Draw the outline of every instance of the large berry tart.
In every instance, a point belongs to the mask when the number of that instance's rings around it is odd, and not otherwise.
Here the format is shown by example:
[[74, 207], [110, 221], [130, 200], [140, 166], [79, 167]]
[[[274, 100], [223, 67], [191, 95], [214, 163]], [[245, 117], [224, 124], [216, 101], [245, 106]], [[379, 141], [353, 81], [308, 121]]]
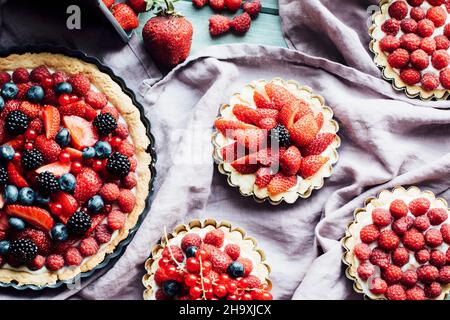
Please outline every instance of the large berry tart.
[[366, 200], [365, 207], [355, 210], [355, 220], [350, 224], [342, 242], [347, 251], [343, 257], [344, 263], [348, 265], [346, 273], [348, 277], [354, 281], [354, 287], [357, 292], [363, 293], [371, 299], [407, 300], [442, 299], [446, 298], [450, 289], [450, 223], [447, 204], [444, 199], [438, 198], [430, 191], [422, 191], [416, 187], [405, 189], [400, 186], [391, 191], [383, 190], [377, 198], [370, 198]]
[[34, 285], [40, 287], [54, 284], [60, 280], [69, 280], [81, 273], [93, 269], [124, 240], [144, 209], [149, 188], [151, 156], [146, 152], [150, 142], [139, 111], [130, 98], [110, 76], [102, 72], [94, 65], [78, 59], [59, 54], [41, 53], [12, 54], [0, 60], [0, 228], [0, 282], [21, 285]]
[[256, 246], [256, 241], [247, 235], [242, 228], [234, 228], [227, 222], [217, 222], [209, 218], [203, 222], [196, 220], [191, 221], [188, 225], [179, 225], [169, 236], [165, 233], [161, 240], [161, 243], [153, 247], [151, 257], [146, 261], [145, 266], [147, 273], [142, 280], [146, 288], [143, 299], [150, 300], [217, 300], [221, 299], [232, 300], [271, 300], [272, 296], [270, 292], [271, 284], [268, 278], [270, 267], [264, 263], [265, 257], [264, 252]]
[[220, 110], [220, 117], [215, 120], [216, 131], [213, 135], [214, 157], [219, 164], [220, 172], [227, 175], [229, 184], [238, 187], [241, 193], [246, 196], [253, 195], [258, 202], [268, 199], [271, 204], [278, 204], [284, 200], [289, 203], [295, 202], [299, 196], [305, 198], [310, 196], [312, 190], [322, 188], [325, 177], [332, 175], [332, 166], [338, 159], [337, 149], [341, 143], [337, 133], [339, 127], [333, 116], [332, 109], [326, 106], [322, 97], [314, 94], [309, 87], [301, 86], [295, 81], [286, 81], [276, 78], [271, 81], [255, 81], [248, 85], [239, 93], [232, 96], [230, 103], [222, 106]]
[[373, 39], [371, 43], [371, 49], [375, 54], [374, 62], [382, 68], [385, 79], [392, 80], [395, 89], [404, 90], [409, 97], [420, 97], [424, 99], [446, 99], [450, 91], [450, 70], [449, 66], [450, 60], [449, 50], [450, 44], [450, 20], [448, 16], [450, 7], [446, 0], [382, 0], [380, 4], [380, 10], [373, 15], [373, 24], [369, 31]]

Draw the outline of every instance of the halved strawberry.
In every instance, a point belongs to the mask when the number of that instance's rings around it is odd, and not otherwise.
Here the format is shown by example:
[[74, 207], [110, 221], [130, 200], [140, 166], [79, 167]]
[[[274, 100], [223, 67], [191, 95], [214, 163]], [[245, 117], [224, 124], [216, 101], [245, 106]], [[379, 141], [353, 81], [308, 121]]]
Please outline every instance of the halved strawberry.
[[43, 118], [44, 126], [45, 130], [47, 139], [54, 139], [56, 136], [59, 130], [60, 126], [60, 114], [57, 108], [49, 105], [48, 105], [43, 108], [42, 120]]
[[221, 148], [220, 153], [221, 151], [222, 158], [227, 162], [231, 162], [237, 159], [238, 144], [235, 140], [233, 143]]
[[30, 206], [14, 205], [7, 205], [5, 211], [8, 215], [18, 217], [24, 220], [32, 225], [45, 231], [50, 231], [54, 224], [54, 221], [50, 214], [47, 210], [37, 207]]
[[249, 149], [255, 151], [260, 149], [260, 148], [265, 142], [267, 134], [266, 130], [258, 129], [239, 129], [234, 132], [235, 139], [240, 145], [244, 146]]
[[286, 176], [282, 173], [277, 173], [272, 179], [270, 182], [268, 186], [268, 190], [269, 194], [274, 195], [284, 192], [290, 189], [296, 185], [297, 183], [297, 177], [296, 175], [290, 176]]
[[221, 119], [223, 118], [219, 119], [216, 119], [214, 125], [222, 134], [229, 137], [233, 135], [234, 131], [240, 129], [257, 129], [257, 127], [253, 125], [245, 123], [240, 121]]
[[278, 115], [278, 121], [287, 128], [289, 129], [294, 124], [294, 120], [297, 114], [299, 109], [298, 104], [294, 103], [290, 103], [283, 106], [280, 111]]
[[78, 208], [78, 203], [76, 199], [71, 195], [61, 191], [60, 191], [56, 193], [51, 197], [52, 203], [58, 203], [62, 205], [62, 210], [61, 212], [57, 214], [55, 212], [51, 212], [55, 215], [64, 223], [67, 223], [68, 220]]
[[259, 188], [263, 188], [267, 186], [268, 186], [271, 180], [274, 175], [272, 172], [271, 168], [267, 167], [261, 167], [257, 170], [256, 175], [255, 183]]
[[295, 102], [297, 99], [290, 91], [282, 86], [273, 83], [269, 83], [265, 85], [265, 89], [268, 96], [274, 105], [275, 109], [280, 110], [286, 105], [290, 103]]
[[61, 148], [57, 142], [53, 139], [49, 139], [44, 135], [40, 135], [35, 139], [34, 146], [35, 148], [40, 151], [44, 159], [45, 163], [50, 163], [54, 162], [58, 160], [58, 157], [61, 151]]
[[289, 130], [290, 135], [291, 139], [298, 147], [305, 146], [312, 142], [316, 136], [319, 130], [316, 122], [312, 114], [307, 114], [295, 123]]
[[63, 105], [58, 108], [61, 115], [62, 116], [69, 116], [76, 115], [74, 116], [84, 117], [87, 104], [82, 100], [78, 100], [78, 101], [64, 105]]
[[253, 173], [257, 171], [259, 166], [258, 163], [257, 159], [257, 155], [258, 154], [254, 153], [253, 154], [247, 155], [232, 162], [231, 166], [239, 172], [243, 174], [248, 174]]
[[77, 149], [81, 150], [86, 147], [90, 147], [94, 145], [98, 140], [98, 136], [93, 127], [92, 123], [80, 117], [76, 116], [63, 116], [63, 122], [64, 126], [69, 130], [71, 137], [71, 142], [73, 146]]
[[97, 115], [98, 114], [96, 110], [89, 105], [87, 104], [86, 103], [85, 110], [84, 118], [90, 121], [94, 120], [94, 119]]
[[27, 180], [21, 175], [16, 167], [12, 162], [8, 162], [6, 166], [8, 175], [8, 182], [13, 185], [14, 185], [19, 188], [27, 187], [29, 186]]
[[27, 101], [22, 101], [21, 106], [20, 104], [19, 111], [20, 111], [27, 115], [30, 120], [37, 118], [40, 114], [42, 110], [42, 107], [38, 104], [33, 104]]
[[324, 116], [322, 112], [319, 112], [315, 117], [315, 118], [317, 125], [319, 131], [322, 127], [324, 122]]
[[296, 146], [291, 146], [286, 150], [280, 158], [280, 164], [281, 168], [286, 175], [290, 176], [296, 174], [300, 167], [302, 157], [300, 152]]
[[71, 167], [70, 163], [55, 162], [40, 167], [34, 171], [38, 174], [47, 171], [53, 173], [56, 177], [60, 177], [65, 174], [70, 172]]
[[236, 117], [239, 120], [243, 122], [251, 124], [256, 123], [252, 120], [257, 117], [257, 113], [256, 110], [244, 105], [240, 104], [237, 104], [233, 106], [233, 113]]
[[74, 197], [80, 202], [84, 202], [91, 198], [92, 196], [96, 195], [102, 186], [102, 181], [100, 177], [97, 172], [96, 172], [90, 168], [86, 167], [77, 175], [76, 180], [76, 186], [74, 192]]
[[275, 109], [275, 107], [273, 103], [263, 95], [257, 91], [255, 90], [253, 95], [253, 99], [255, 104], [257, 108], [266, 109]]
[[260, 120], [266, 118], [271, 118], [276, 120], [278, 117], [279, 111], [274, 109], [257, 109], [256, 112], [258, 115], [258, 121], [262, 121]]
[[99, 213], [101, 214], [96, 214], [91, 216], [91, 220], [92, 220], [91, 226], [86, 233], [88, 235], [92, 233], [96, 228], [106, 217], [106, 216], [107, 215]]
[[303, 158], [302, 159], [299, 171], [299, 174], [305, 179], [310, 177], [319, 171], [322, 166], [329, 160], [329, 157], [325, 157], [318, 155], [310, 155], [312, 156], [307, 156]]
[[25, 142], [25, 137], [22, 135], [20, 135], [16, 137], [16, 138], [9, 141], [6, 144], [10, 145], [14, 150], [19, 151], [23, 150], [23, 149]]
[[[262, 129], [266, 130], [270, 130], [274, 128], [278, 123], [276, 119], [270, 118], [264, 118], [259, 121], [258, 126]], [[265, 109], [268, 110], [273, 110], [271, 109]], [[262, 110], [264, 110], [263, 108]]]
[[0, 209], [1, 209], [3, 208], [5, 204], [5, 200], [3, 194], [4, 193], [0, 193]]
[[319, 133], [316, 137], [312, 142], [302, 149], [302, 152], [305, 156], [310, 155], [318, 155], [322, 153], [330, 144], [334, 139], [336, 135], [332, 133]]
[[64, 152], [67, 152], [70, 156], [71, 161], [75, 161], [83, 159], [82, 158], [82, 151], [72, 148], [68, 147], [64, 149]]
[[10, 225], [9, 224], [8, 218], [9, 219], [8, 215], [4, 212], [0, 212], [0, 229], [1, 231], [5, 231], [9, 229]]
[[271, 166], [274, 159], [273, 158], [272, 150], [269, 148], [265, 148], [260, 150], [259, 150], [256, 155], [257, 162], [262, 165], [265, 166]]

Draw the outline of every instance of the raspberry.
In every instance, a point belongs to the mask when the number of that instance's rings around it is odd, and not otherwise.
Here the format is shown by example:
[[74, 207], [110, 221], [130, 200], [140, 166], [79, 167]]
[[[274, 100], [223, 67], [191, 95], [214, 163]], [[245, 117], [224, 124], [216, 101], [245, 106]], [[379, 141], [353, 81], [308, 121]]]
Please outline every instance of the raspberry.
[[378, 244], [380, 248], [387, 251], [391, 251], [398, 247], [400, 243], [400, 239], [393, 230], [385, 230], [380, 233], [378, 240]]
[[224, 0], [210, 0], [210, 7], [215, 11], [220, 11], [224, 9], [225, 8], [225, 4]]
[[426, 14], [423, 9], [419, 7], [414, 7], [416, 8], [412, 8], [410, 12], [410, 17], [416, 21], [419, 21], [425, 18]]
[[92, 237], [88, 237], [84, 239], [80, 242], [79, 250], [84, 257], [91, 256], [98, 252], [99, 248], [98, 244], [94, 238]]
[[118, 230], [123, 228], [126, 222], [127, 217], [125, 214], [118, 210], [112, 210], [108, 215], [107, 219], [108, 225], [112, 230]]
[[435, 266], [429, 265], [424, 265], [417, 268], [417, 275], [419, 280], [425, 283], [431, 283], [437, 279], [439, 275], [439, 271]]
[[5, 71], [1, 71], [0, 74], [0, 87], [4, 85], [6, 83], [11, 81], [11, 77], [9, 73]]
[[450, 244], [450, 224], [446, 223], [447, 224], [443, 224], [440, 229], [443, 239], [445, 243]]
[[381, 27], [382, 31], [386, 33], [387, 34], [394, 36], [397, 34], [400, 29], [400, 21], [393, 19], [388, 19], [383, 23]]
[[388, 9], [388, 12], [390, 16], [391, 17], [398, 20], [401, 20], [405, 18], [408, 12], [408, 7], [405, 1], [399, 1], [396, 1], [391, 4]]
[[446, 252], [447, 264], [450, 264], [450, 248], [448, 248]]
[[447, 51], [442, 49], [434, 52], [431, 58], [432, 65], [437, 69], [439, 70], [447, 67], [450, 61], [450, 57]]
[[124, 189], [120, 189], [120, 194], [117, 200], [118, 205], [121, 211], [125, 213], [129, 213], [133, 211], [136, 201], [136, 199], [134, 193], [130, 190]]
[[415, 253], [415, 258], [418, 263], [423, 264], [429, 261], [430, 257], [430, 253], [428, 249], [421, 249]]
[[422, 39], [419, 47], [428, 54], [431, 55], [436, 49], [436, 43], [434, 39], [430, 37], [427, 37]]
[[436, 89], [439, 85], [439, 79], [435, 74], [431, 73], [427, 73], [422, 76], [422, 78], [421, 83], [423, 88], [428, 91], [430, 91]]
[[380, 208], [374, 208], [372, 212], [372, 220], [375, 225], [379, 227], [383, 227], [387, 226], [391, 223], [392, 219], [392, 217], [390, 213], [386, 209]]
[[426, 18], [430, 20], [435, 24], [433, 25], [437, 28], [440, 27], [444, 25], [446, 21], [447, 15], [446, 11], [441, 7], [433, 7], [429, 8], [426, 14]]
[[409, 54], [405, 49], [401, 48], [394, 50], [388, 57], [388, 63], [394, 68], [400, 69], [404, 67], [408, 64], [410, 59]]
[[360, 232], [360, 237], [362, 242], [366, 243], [370, 243], [377, 240], [380, 234], [379, 230], [374, 224], [370, 224], [363, 227]]
[[136, 157], [130, 157], [128, 158], [130, 162], [130, 172], [135, 172], [137, 167], [137, 161]]
[[219, 273], [226, 273], [226, 271], [230, 263], [232, 263], [232, 259], [226, 254], [220, 250], [216, 249], [212, 250], [210, 254], [209, 259], [212, 264], [212, 266], [213, 270]]
[[135, 149], [134, 145], [129, 142], [125, 140], [124, 139], [117, 149], [117, 151], [126, 156], [129, 157], [133, 156], [135, 153]]
[[357, 269], [358, 276], [363, 280], [367, 280], [369, 278], [375, 273], [375, 269], [373, 265], [370, 263], [366, 261], [359, 265]]
[[414, 222], [414, 220], [413, 218], [409, 216], [405, 216], [395, 221], [392, 225], [392, 229], [395, 233], [399, 235], [403, 235], [405, 232], [411, 228]]
[[122, 179], [122, 183], [121, 186], [126, 189], [131, 189], [135, 187], [137, 183], [137, 181], [136, 177], [134, 173], [131, 173], [126, 176], [126, 177]]
[[450, 38], [450, 24], [446, 24], [448, 25], [445, 25], [443, 32], [444, 35], [448, 38]]
[[38, 133], [38, 134], [42, 133], [44, 125], [43, 124], [42, 120], [39, 118], [32, 120], [29, 125], [29, 129], [31, 129]]
[[394, 264], [401, 267], [407, 263], [408, 263], [409, 259], [409, 252], [406, 248], [402, 247], [399, 247], [394, 250], [392, 254], [392, 260]]
[[100, 244], [108, 243], [111, 240], [112, 232], [108, 225], [106, 224], [100, 224], [96, 227], [95, 231], [95, 235], [94, 235], [97, 242]]
[[429, 210], [427, 214], [428, 217], [432, 226], [440, 225], [440, 224], [447, 220], [448, 216], [447, 210], [442, 208], [434, 208], [430, 210]]
[[389, 208], [390, 212], [394, 218], [398, 219], [407, 215], [408, 213], [408, 208], [406, 204], [403, 200], [399, 199], [395, 199], [397, 200], [392, 201]]
[[219, 229], [215, 229], [211, 231], [210, 231], [205, 235], [204, 239], [204, 243], [213, 245], [219, 248], [223, 245], [224, 239], [224, 234], [223, 230]]
[[428, 0], [428, 3], [432, 6], [440, 6], [445, 3], [445, 0]]
[[445, 50], [449, 49], [450, 45], [450, 41], [447, 37], [443, 35], [439, 35], [434, 38], [435, 39], [436, 47], [437, 50], [441, 50], [441, 49]]
[[44, 78], [51, 77], [51, 75], [49, 71], [45, 66], [42, 65], [35, 68], [30, 72], [30, 76], [29, 77], [31, 81], [37, 83], [41, 83], [41, 82]]
[[421, 72], [413, 68], [406, 68], [400, 71], [400, 77], [406, 84], [411, 85], [413, 85], [421, 81]]
[[406, 295], [405, 291], [401, 285], [395, 284], [397, 285], [393, 285], [387, 288], [385, 295], [388, 300], [406, 300]]
[[199, 235], [195, 233], [187, 233], [183, 238], [181, 242], [181, 249], [185, 251], [188, 247], [193, 246], [200, 248], [200, 246], [202, 243], [202, 241]]
[[47, 257], [46, 262], [46, 266], [49, 270], [54, 271], [56, 271], [62, 268], [63, 267], [65, 262], [63, 256], [62, 256], [58, 254], [52, 254], [48, 256]]
[[248, 13], [251, 17], [252, 19], [257, 17], [262, 7], [260, 0], [246, 0], [243, 6], [244, 11]]
[[417, 217], [414, 221], [414, 226], [417, 230], [422, 231], [423, 231], [427, 230], [430, 226], [430, 222], [427, 216], [425, 215], [424, 215]]
[[240, 254], [240, 248], [238, 245], [234, 244], [227, 244], [224, 249], [225, 253], [226, 253], [233, 259], [231, 260], [236, 260], [239, 258]]
[[408, 270], [404, 272], [403, 272], [401, 280], [400, 279], [401, 283], [407, 287], [411, 287], [415, 286], [418, 280], [418, 278], [416, 272], [413, 270]]
[[46, 259], [45, 257], [41, 255], [37, 255], [34, 259], [27, 264], [27, 267], [32, 270], [35, 271], [35, 270], [39, 270], [45, 265]]
[[78, 95], [83, 96], [90, 90], [90, 81], [84, 74], [80, 73], [69, 78], [68, 82], [72, 85], [73, 92]]
[[420, 20], [417, 25], [417, 34], [421, 37], [429, 37], [433, 35], [435, 28], [433, 21], [430, 20], [425, 18], [425, 19]]
[[62, 71], [57, 71], [52, 74], [52, 77], [55, 85], [62, 82], [66, 82], [68, 79], [68, 78], [67, 74]]
[[422, 70], [428, 67], [429, 63], [429, 58], [427, 53], [421, 49], [418, 49], [413, 52], [412, 53], [410, 57], [411, 64], [418, 70]]
[[22, 100], [26, 100], [26, 95], [28, 91], [32, 86], [32, 83], [30, 82], [26, 82], [28, 83], [23, 83], [17, 84], [18, 90], [18, 92], [16, 98]]
[[29, 73], [27, 69], [25, 68], [18, 68], [13, 72], [12, 77], [13, 82], [17, 84], [30, 82], [29, 81]]
[[429, 298], [435, 298], [439, 296], [442, 292], [442, 290], [441, 285], [437, 282], [433, 282], [430, 284], [425, 286], [425, 295]]
[[353, 249], [353, 251], [355, 255], [359, 261], [365, 261], [369, 259], [371, 253], [371, 249], [370, 248], [367, 244], [363, 243], [358, 243]]
[[400, 40], [397, 38], [391, 35], [388, 35], [386, 36], [380, 40], [379, 44], [380, 48], [382, 51], [391, 53], [392, 52], [400, 47]]
[[261, 284], [261, 282], [258, 277], [254, 276], [255, 275], [251, 275], [245, 278], [247, 281], [247, 287], [250, 288], [259, 288]]
[[[409, 34], [405, 34], [400, 37], [400, 46], [410, 52], [411, 52], [419, 48], [421, 40], [421, 38], [417, 35], [413, 33], [407, 33]], [[423, 21], [425, 20], [422, 20], [419, 24]]]
[[209, 19], [209, 31], [212, 36], [217, 36], [221, 34], [226, 33], [230, 28], [230, 20], [229, 18], [222, 15], [212, 15]]
[[[168, 260], [172, 260], [172, 256], [173, 254], [173, 258], [178, 262], [183, 262], [184, 260], [184, 256], [183, 251], [179, 247], [172, 245], [170, 245], [170, 246], [163, 249], [162, 256], [163, 258]], [[170, 251], [169, 248], [170, 247]]]
[[391, 265], [389, 266], [383, 270], [382, 274], [382, 278], [389, 284], [394, 284], [399, 282], [402, 276], [402, 272], [401, 268], [395, 265]]
[[[162, 289], [158, 289], [155, 294], [155, 299], [158, 300], [170, 300], [171, 298], [165, 294], [164, 293]], [[162, 284], [162, 282], [159, 283]]]
[[374, 294], [378, 295], [383, 294], [386, 292], [387, 288], [387, 284], [383, 279], [379, 278], [373, 278], [369, 284], [369, 290]]
[[407, 0], [407, 1], [411, 6], [416, 7], [420, 6], [424, 1], [425, 0]]
[[439, 271], [439, 279], [438, 279], [440, 283], [445, 284], [446, 284], [450, 283], [450, 266], [443, 266]]
[[409, 300], [424, 300], [426, 299], [424, 290], [421, 288], [416, 286], [406, 291], [406, 299]]
[[128, 137], [129, 133], [127, 126], [125, 123], [119, 123], [118, 122], [117, 127], [114, 131], [114, 134], [119, 137], [119, 138], [124, 139]]
[[92, 107], [96, 109], [101, 109], [106, 105], [108, 101], [106, 95], [101, 92], [90, 90], [86, 92], [85, 99], [86, 103], [87, 103]]
[[243, 264], [244, 268], [244, 275], [247, 276], [250, 274], [253, 268], [253, 265], [251, 260], [247, 258], [241, 257], [240, 257], [237, 261]]
[[390, 261], [389, 256], [387, 253], [382, 250], [378, 248], [374, 248], [371, 253], [369, 259], [369, 261], [373, 264], [378, 266], [382, 268], [385, 268], [389, 266], [390, 265]]
[[430, 256], [430, 264], [431, 264], [437, 267], [441, 267], [446, 264], [446, 255], [442, 252], [438, 250], [432, 250]]
[[410, 230], [406, 231], [403, 237], [403, 242], [406, 248], [411, 249], [409, 250], [417, 251], [423, 248], [425, 244], [425, 240], [423, 235], [417, 231], [415, 230]]
[[209, 1], [207, 0], [192, 0], [192, 3], [198, 8], [200, 8], [206, 5]]
[[230, 23], [230, 26], [233, 31], [238, 34], [244, 34], [250, 29], [251, 21], [250, 15], [245, 12], [240, 15], [234, 17]]
[[401, 29], [403, 32], [404, 33], [415, 33], [417, 29], [417, 23], [414, 19], [408, 18], [401, 20]]
[[110, 105], [106, 105], [101, 111], [102, 114], [107, 113], [109, 113], [117, 120], [119, 116], [119, 114], [116, 108]]
[[99, 192], [99, 194], [102, 198], [103, 200], [107, 202], [111, 202], [115, 201], [119, 197], [120, 193], [119, 187], [114, 183], [105, 183], [101, 188]]
[[443, 242], [443, 238], [440, 231], [437, 229], [429, 229], [425, 234], [425, 241], [427, 245], [434, 248], [442, 244]]
[[440, 72], [439, 79], [443, 87], [447, 89], [450, 89], [450, 69], [445, 69]]
[[430, 206], [430, 201], [426, 198], [416, 198], [409, 203], [408, 207], [410, 211], [415, 217], [425, 214], [428, 210]]
[[83, 259], [83, 258], [80, 252], [77, 248], [73, 247], [71, 247], [66, 251], [65, 256], [66, 264], [69, 266], [79, 266], [81, 263]]

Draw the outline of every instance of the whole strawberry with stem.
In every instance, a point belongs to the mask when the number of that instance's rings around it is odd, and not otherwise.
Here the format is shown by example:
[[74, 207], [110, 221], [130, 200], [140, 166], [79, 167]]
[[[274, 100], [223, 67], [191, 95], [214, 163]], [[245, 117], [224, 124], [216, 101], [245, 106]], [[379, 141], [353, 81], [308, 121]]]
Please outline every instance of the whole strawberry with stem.
[[143, 29], [142, 34], [145, 46], [156, 64], [167, 67], [172, 67], [186, 60], [190, 52], [192, 42], [193, 28], [192, 24], [183, 16], [174, 10], [173, 0], [165, 0], [162, 2], [157, 2], [155, 7], [157, 7], [156, 16], [148, 20]]

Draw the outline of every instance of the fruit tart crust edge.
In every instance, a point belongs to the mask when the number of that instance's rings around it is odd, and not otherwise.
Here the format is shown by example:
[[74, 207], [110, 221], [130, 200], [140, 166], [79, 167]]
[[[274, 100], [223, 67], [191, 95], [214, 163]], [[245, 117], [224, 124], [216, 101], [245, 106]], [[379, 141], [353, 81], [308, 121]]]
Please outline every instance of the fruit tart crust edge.
[[[271, 270], [270, 266], [265, 262], [266, 258], [265, 253], [262, 249], [257, 246], [257, 241], [252, 237], [248, 236], [246, 231], [239, 227], [233, 227], [231, 223], [227, 221], [221, 221], [219, 222], [211, 218], [207, 218], [203, 222], [197, 219], [193, 220], [186, 224], [180, 224], [175, 227], [172, 233], [166, 235], [169, 240], [176, 237], [180, 234], [187, 234], [192, 229], [203, 229], [209, 226], [211, 226], [217, 229], [222, 228], [228, 229], [229, 233], [237, 232], [240, 233], [241, 241], [251, 241], [253, 244], [252, 250], [258, 255], [260, 260], [255, 268], [259, 268], [264, 275], [264, 279], [267, 283], [270, 289], [273, 287], [269, 277]], [[164, 235], [160, 238], [160, 242], [152, 247], [150, 257], [146, 260], [144, 265], [146, 272], [142, 279], [142, 282], [145, 288], [143, 295], [144, 300], [151, 300], [153, 293], [153, 289], [152, 285], [154, 276], [156, 270], [154, 267], [161, 257], [161, 253], [166, 245], [166, 240]]]
[[[347, 266], [345, 270], [345, 275], [348, 279], [353, 281], [353, 289], [358, 293], [364, 294], [365, 298], [373, 300], [384, 300], [384, 297], [378, 296], [364, 290], [357, 276], [357, 272], [356, 257], [353, 252], [353, 248], [358, 242], [355, 227], [359, 220], [361, 214], [366, 213], [367, 206], [371, 204], [375, 207], [381, 203], [380, 198], [383, 193], [387, 193], [391, 194], [396, 192], [405, 193], [413, 193], [417, 197], [426, 195], [428, 198], [432, 198], [435, 201], [442, 202], [448, 208], [446, 200], [442, 198], [436, 198], [433, 192], [426, 190], [422, 191], [417, 186], [412, 186], [406, 189], [401, 186], [397, 186], [390, 190], [384, 189], [378, 192], [377, 197], [369, 197], [365, 199], [363, 208], [355, 208], [353, 215], [353, 220], [347, 224], [345, 235], [341, 240], [341, 244], [344, 249], [344, 253], [342, 256], [342, 262]], [[443, 286], [441, 295], [433, 299], [438, 300], [445, 300], [449, 296], [450, 290], [450, 284], [448, 284]]]
[[140, 118], [140, 112], [131, 99], [109, 75], [100, 71], [96, 66], [78, 59], [60, 54], [44, 53], [27, 53], [23, 54], [13, 54], [0, 59], [0, 71], [10, 71], [19, 67], [32, 68], [41, 65], [70, 74], [84, 73], [95, 87], [106, 95], [108, 99], [117, 109], [126, 122], [135, 147], [135, 155], [137, 159], [136, 176], [137, 180], [136, 191], [136, 204], [132, 212], [128, 214], [127, 220], [124, 228], [120, 230], [115, 238], [101, 249], [94, 255], [86, 258], [79, 267], [67, 267], [60, 272], [54, 272], [48, 271], [40, 273], [30, 273], [25, 271], [4, 269], [0, 269], [0, 281], [6, 283], [16, 281], [20, 285], [31, 284], [41, 286], [54, 284], [59, 280], [68, 280], [83, 272], [90, 271], [103, 261], [106, 255], [114, 251], [118, 244], [128, 236], [129, 230], [135, 226], [140, 215], [144, 209], [149, 190], [151, 176], [149, 168], [151, 161], [151, 157], [147, 150], [150, 143], [145, 127]]
[[391, 81], [394, 89], [398, 91], [405, 91], [405, 94], [410, 98], [414, 98], [418, 97], [423, 100], [430, 100], [434, 98], [437, 100], [445, 100], [450, 94], [450, 90], [442, 89], [437, 89], [429, 91], [424, 90], [420, 85], [408, 85], [400, 78], [400, 74], [390, 66], [387, 60], [387, 55], [380, 49], [379, 44], [380, 40], [385, 36], [384, 32], [381, 30], [381, 26], [384, 21], [384, 17], [388, 14], [389, 0], [381, 0], [379, 5], [380, 10], [375, 12], [372, 16], [372, 24], [368, 31], [371, 38], [370, 49], [374, 54], [373, 62], [382, 70], [382, 76], [386, 81]]

